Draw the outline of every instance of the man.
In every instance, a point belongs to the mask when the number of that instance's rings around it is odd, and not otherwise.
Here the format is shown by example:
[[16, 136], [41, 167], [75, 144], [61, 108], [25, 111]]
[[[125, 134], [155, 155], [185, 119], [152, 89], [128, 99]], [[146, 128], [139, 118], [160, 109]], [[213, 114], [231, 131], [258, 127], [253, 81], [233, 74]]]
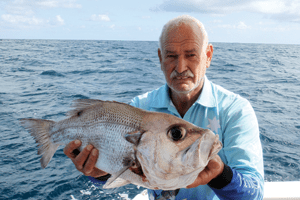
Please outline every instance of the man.
[[[164, 27], [160, 39], [160, 47], [158, 50], [158, 54], [161, 65], [161, 69], [165, 76], [167, 84], [158, 89], [140, 96], [136, 97], [132, 100], [131, 105], [147, 110], [163, 112], [175, 115], [184, 119], [202, 128], [209, 128], [217, 134], [218, 134], [223, 145], [222, 149], [216, 157], [208, 163], [207, 167], [200, 173], [193, 184], [176, 191], [176, 199], [262, 199], [263, 195], [263, 167], [262, 150], [259, 135], [259, 131], [256, 116], [250, 104], [247, 100], [212, 83], [205, 76], [206, 70], [210, 65], [213, 53], [213, 46], [208, 43], [207, 35], [202, 24], [196, 19], [189, 16], [181, 16], [169, 21]], [[97, 160], [98, 150], [89, 145], [77, 156], [72, 152], [81, 145], [80, 141], [73, 141], [66, 146], [65, 153], [74, 163], [78, 170], [88, 176], [95, 177], [101, 177], [104, 181], [106, 173], [96, 168], [95, 164]], [[164, 196], [167, 192], [159, 190], [155, 191], [149, 189], [149, 197], [157, 199]]]

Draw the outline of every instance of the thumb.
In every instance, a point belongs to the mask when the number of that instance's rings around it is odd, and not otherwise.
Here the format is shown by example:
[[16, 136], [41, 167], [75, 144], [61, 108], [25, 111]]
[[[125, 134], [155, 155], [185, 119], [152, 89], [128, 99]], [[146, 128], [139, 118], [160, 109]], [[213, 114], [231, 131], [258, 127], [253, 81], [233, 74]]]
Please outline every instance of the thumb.
[[212, 160], [210, 160], [207, 166], [208, 168], [213, 169], [217, 169], [221, 167], [221, 162], [220, 164], [221, 159], [216, 158], [219, 156], [215, 156]]

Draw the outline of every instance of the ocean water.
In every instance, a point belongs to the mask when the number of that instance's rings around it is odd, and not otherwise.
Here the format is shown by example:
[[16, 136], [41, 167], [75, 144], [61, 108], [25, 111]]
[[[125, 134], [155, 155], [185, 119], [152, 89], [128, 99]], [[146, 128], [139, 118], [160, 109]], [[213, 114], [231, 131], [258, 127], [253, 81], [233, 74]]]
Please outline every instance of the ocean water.
[[[58, 121], [64, 119], [66, 112], [70, 110], [70, 105], [74, 99], [84, 98], [121, 101], [127, 103], [135, 96], [159, 87], [166, 82], [161, 71], [157, 54], [158, 42], [110, 41], [73, 41], [51, 40], [0, 40], [0, 199], [131, 199], [143, 189], [133, 185], [129, 185], [113, 190], [103, 190], [92, 185], [87, 178], [77, 171], [72, 163], [63, 153], [63, 147], [60, 147], [47, 167], [43, 170], [40, 166], [36, 143], [28, 132], [21, 127], [18, 120], [22, 118], [40, 118]], [[248, 99], [254, 108], [259, 122], [264, 155], [265, 181], [300, 181], [300, 45], [242, 44], [214, 43], [214, 54], [211, 66], [207, 72], [207, 76], [211, 81]]]

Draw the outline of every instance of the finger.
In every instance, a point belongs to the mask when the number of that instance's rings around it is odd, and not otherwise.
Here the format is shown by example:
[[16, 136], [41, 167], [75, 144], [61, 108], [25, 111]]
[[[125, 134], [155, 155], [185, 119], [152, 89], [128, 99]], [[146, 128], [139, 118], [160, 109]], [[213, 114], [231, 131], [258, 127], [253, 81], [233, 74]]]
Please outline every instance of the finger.
[[72, 141], [68, 144], [66, 146], [64, 149], [64, 152], [66, 156], [72, 159], [73, 159], [77, 156], [73, 153], [73, 151], [81, 146], [81, 141], [79, 140], [74, 140], [76, 141]]
[[219, 168], [220, 164], [219, 163], [216, 159], [211, 159], [213, 160], [210, 160], [207, 166], [207, 168], [211, 169], [215, 169]]
[[101, 170], [95, 167], [94, 168], [91, 174], [89, 175], [96, 178], [99, 177], [107, 175], [108, 173]]
[[206, 179], [207, 176], [205, 170], [207, 169], [204, 169], [197, 177], [193, 183], [185, 187], [188, 188], [192, 188], [196, 187], [200, 185], [201, 185], [205, 184], [203, 183], [203, 179]]
[[210, 161], [207, 166], [207, 168], [213, 172], [214, 172], [213, 176], [215, 176], [215, 177], [221, 174], [224, 168], [224, 164], [220, 157], [217, 155], [216, 157], [211, 160]]
[[98, 158], [98, 154], [99, 154], [97, 149], [94, 148], [89, 155], [89, 157], [87, 159], [85, 165], [84, 163], [83, 173], [88, 176], [91, 175], [91, 174], [94, 169]]
[[73, 158], [73, 162], [78, 170], [81, 171], [90, 154], [92, 149], [93, 149], [93, 146], [90, 144], [86, 146], [74, 160]]
[[200, 172], [198, 176], [192, 184], [187, 186], [186, 188], [192, 188], [196, 187], [200, 185], [204, 185], [208, 183], [213, 179], [217, 177], [217, 176], [221, 174], [224, 168], [224, 164], [219, 156], [216, 156], [216, 157], [209, 161], [208, 165], [204, 168], [204, 170]]

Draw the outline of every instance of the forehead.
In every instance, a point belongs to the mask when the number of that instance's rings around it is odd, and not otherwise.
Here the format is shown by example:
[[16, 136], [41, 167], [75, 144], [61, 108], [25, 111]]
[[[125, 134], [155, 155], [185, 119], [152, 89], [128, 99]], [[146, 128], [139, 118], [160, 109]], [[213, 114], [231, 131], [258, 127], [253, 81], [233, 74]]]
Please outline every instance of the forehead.
[[173, 49], [174, 50], [179, 48], [183, 50], [193, 49], [198, 50], [202, 47], [203, 43], [203, 37], [202, 33], [200, 29], [197, 25], [193, 24], [182, 24], [178, 26], [169, 27], [165, 34], [165, 36], [162, 43], [162, 47], [165, 51]]
[[199, 42], [194, 40], [184, 40], [180, 42], [168, 42], [164, 43], [164, 47], [163, 45], [164, 52], [171, 52], [186, 51], [190, 52], [194, 51], [195, 52], [199, 52], [202, 46], [202, 43]]

